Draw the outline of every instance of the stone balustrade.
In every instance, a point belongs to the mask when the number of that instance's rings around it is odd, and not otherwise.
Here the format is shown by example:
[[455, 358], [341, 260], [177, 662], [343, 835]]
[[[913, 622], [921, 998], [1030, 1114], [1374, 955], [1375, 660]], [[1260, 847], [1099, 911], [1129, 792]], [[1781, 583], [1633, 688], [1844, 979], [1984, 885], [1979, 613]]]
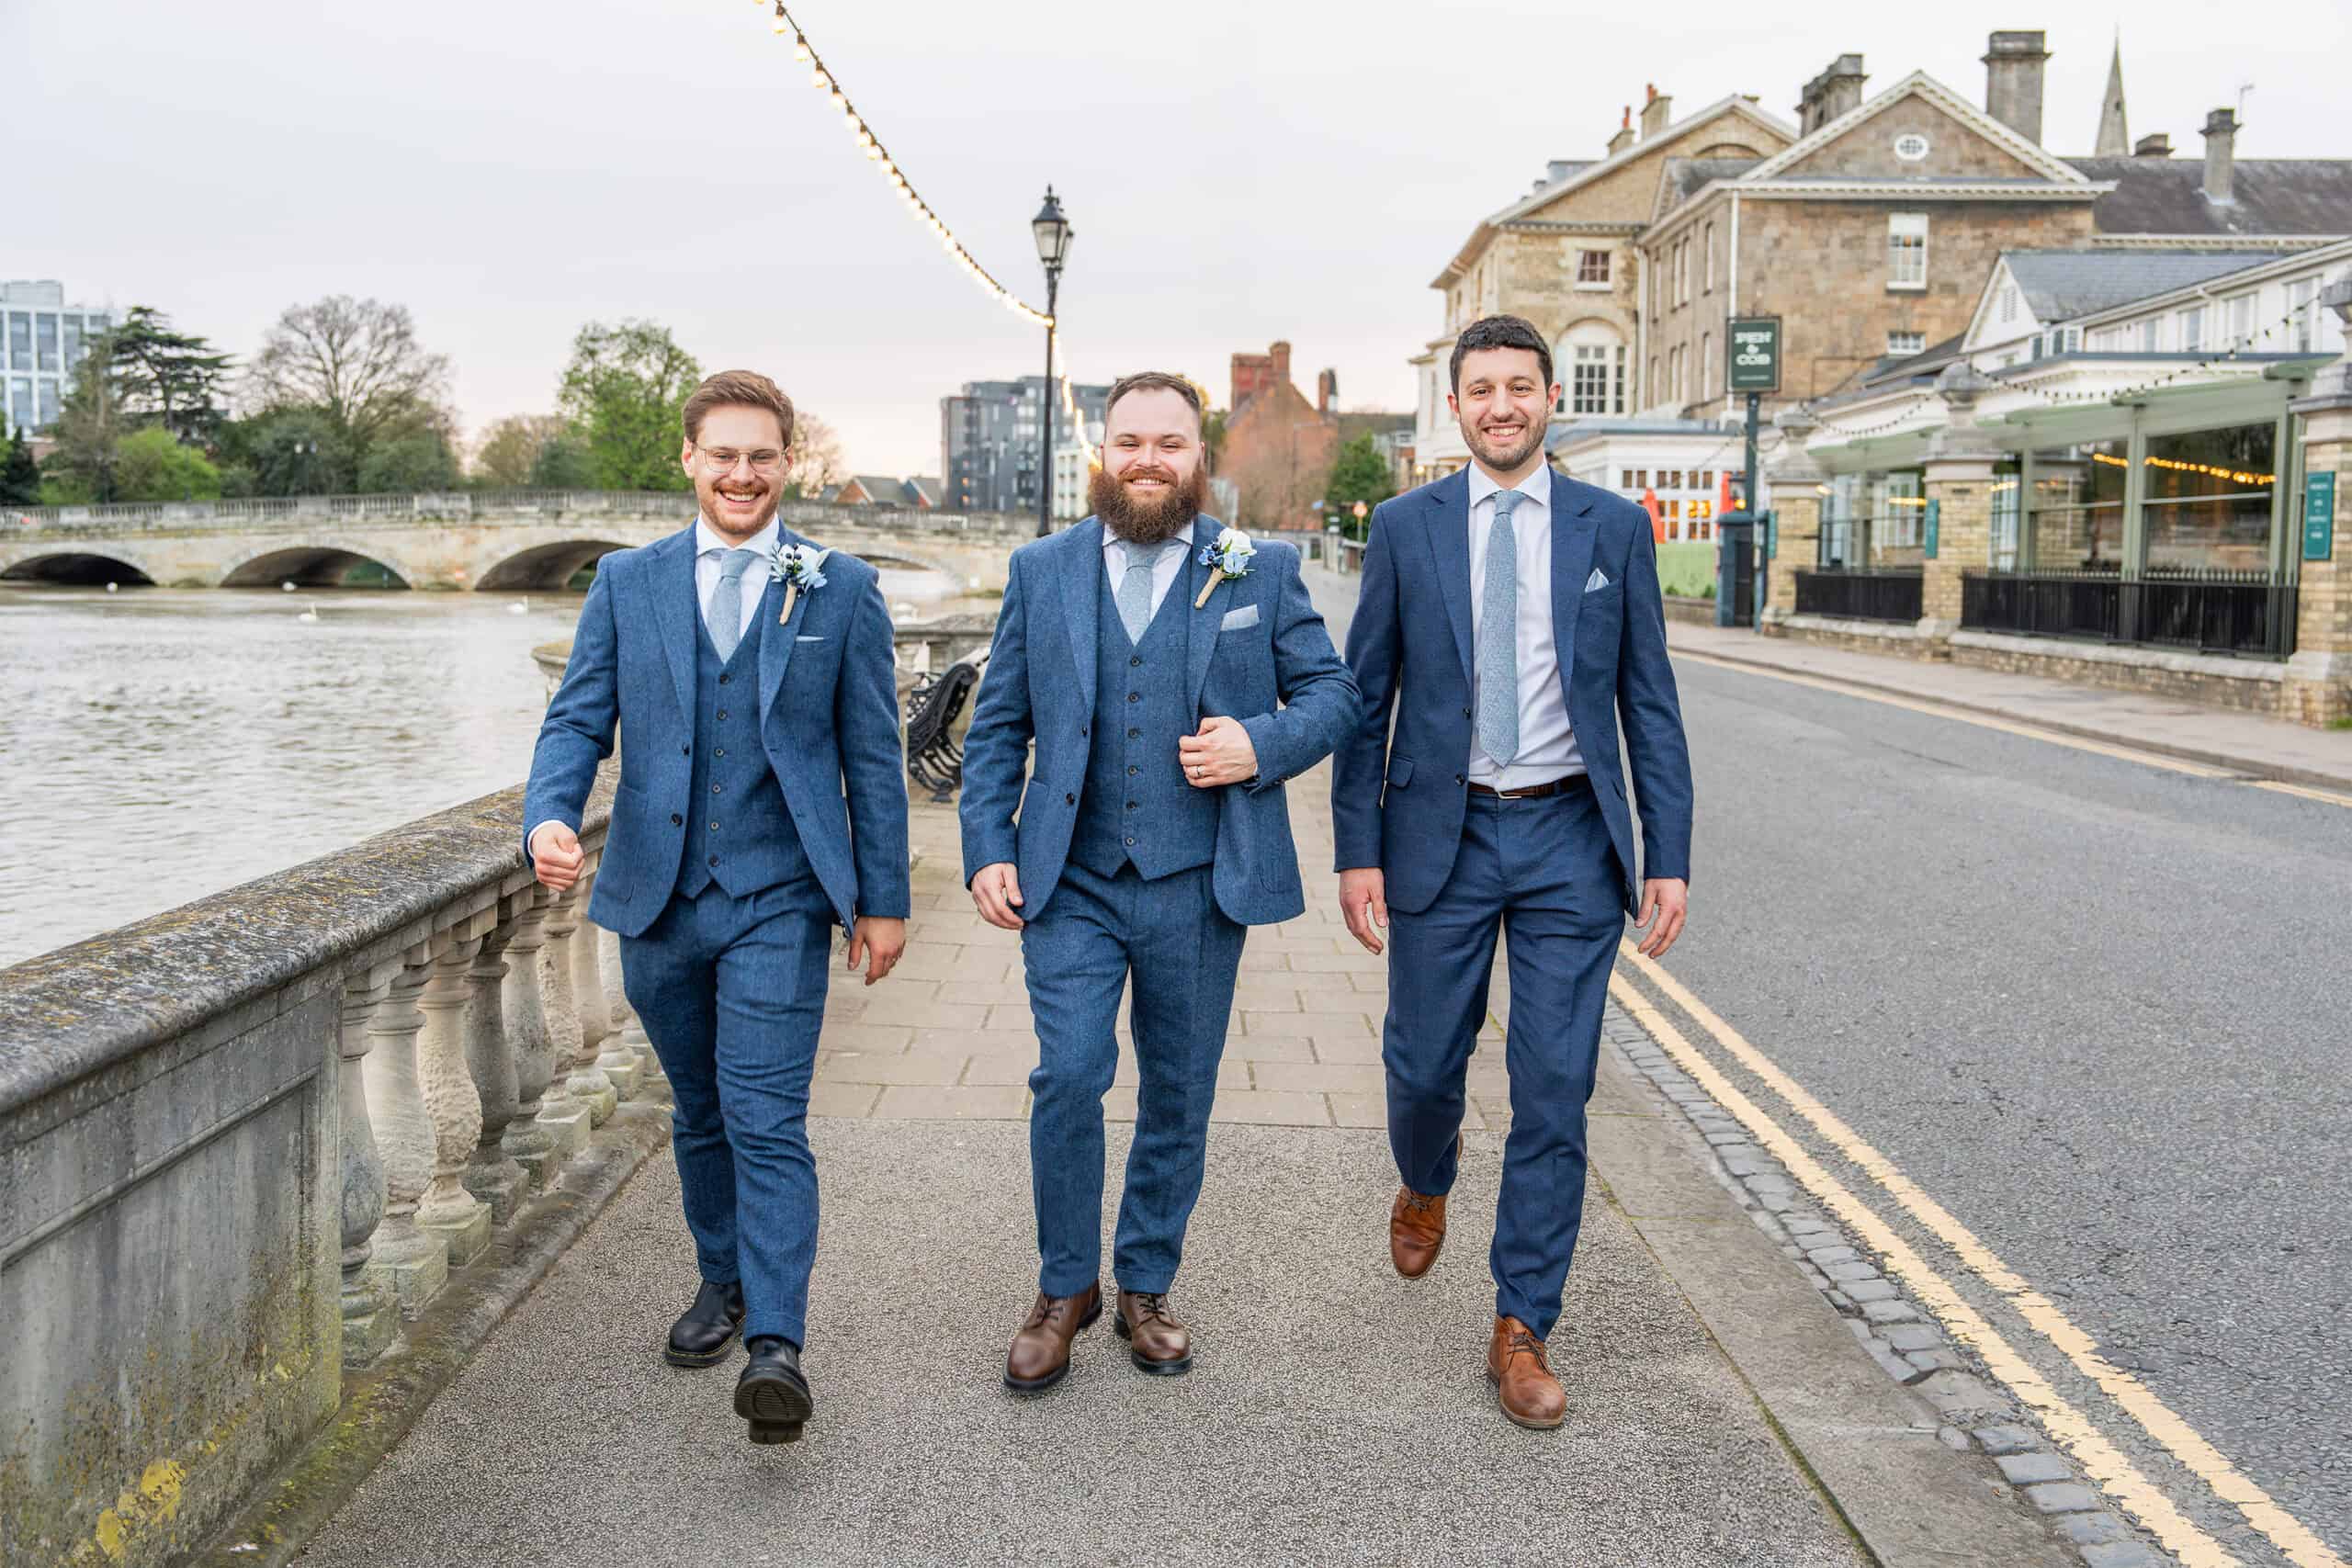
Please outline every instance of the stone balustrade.
[[598, 784], [582, 836], [589, 874], [562, 897], [537, 885], [520, 857], [519, 787], [438, 814], [328, 857], [0, 972], [0, 1562], [164, 1563], [200, 1541], [339, 1404], [345, 1371], [398, 1353], [401, 1334], [564, 1170], [617, 1105], [659, 1080], [650, 1048], [625, 1006], [604, 934], [582, 918], [608, 818], [610, 777]]

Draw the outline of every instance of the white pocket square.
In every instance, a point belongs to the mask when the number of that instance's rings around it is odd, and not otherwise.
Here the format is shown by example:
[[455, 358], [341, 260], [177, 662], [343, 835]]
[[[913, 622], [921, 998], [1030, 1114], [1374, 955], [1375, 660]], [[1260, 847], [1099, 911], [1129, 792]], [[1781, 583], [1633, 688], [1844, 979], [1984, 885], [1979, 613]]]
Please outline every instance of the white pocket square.
[[1227, 612], [1222, 618], [1219, 628], [1220, 633], [1252, 626], [1258, 624], [1260, 619], [1259, 605], [1250, 604]]
[[796, 637], [796, 643], [811, 643], [825, 640], [822, 636], [799, 635]]
[[1609, 586], [1611, 581], [1600, 569], [1596, 567], [1592, 570], [1585, 584], [1584, 592], [1589, 593]]

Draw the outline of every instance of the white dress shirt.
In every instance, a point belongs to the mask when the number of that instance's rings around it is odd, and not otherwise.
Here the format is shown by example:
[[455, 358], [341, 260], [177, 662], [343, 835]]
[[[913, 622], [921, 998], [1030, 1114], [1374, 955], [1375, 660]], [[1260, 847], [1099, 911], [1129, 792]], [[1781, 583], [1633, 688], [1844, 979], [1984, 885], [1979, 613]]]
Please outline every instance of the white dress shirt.
[[[1194, 525], [1189, 522], [1165, 543], [1153, 566], [1150, 614], [1155, 617], [1168, 592], [1182, 572], [1186, 555], [1190, 553]], [[1127, 557], [1120, 538], [1105, 525], [1103, 531], [1104, 562], [1114, 601], [1127, 567]], [[1182, 543], [1183, 549], [1167, 548], [1168, 543]]]
[[[1552, 472], [1547, 466], [1539, 468], [1517, 487], [1523, 496], [1512, 513], [1516, 562], [1519, 743], [1517, 754], [1508, 766], [1499, 765], [1479, 746], [1474, 731], [1466, 772], [1470, 781], [1500, 791], [1537, 785], [1587, 771], [1567, 714], [1555, 637], [1552, 592], [1553, 533], [1551, 512]], [[1473, 710], [1477, 708], [1476, 657], [1482, 618], [1487, 553], [1496, 512], [1494, 498], [1501, 487], [1474, 462], [1469, 468], [1469, 600], [1472, 618]]]
[[695, 570], [698, 601], [706, 625], [720, 579], [724, 554], [734, 548], [751, 548], [759, 554], [741, 578], [741, 624], [736, 629], [739, 643], [748, 634], [771, 576], [769, 558], [780, 539], [780, 520], [773, 517], [762, 530], [740, 547], [729, 542], [697, 515], [695, 525]]

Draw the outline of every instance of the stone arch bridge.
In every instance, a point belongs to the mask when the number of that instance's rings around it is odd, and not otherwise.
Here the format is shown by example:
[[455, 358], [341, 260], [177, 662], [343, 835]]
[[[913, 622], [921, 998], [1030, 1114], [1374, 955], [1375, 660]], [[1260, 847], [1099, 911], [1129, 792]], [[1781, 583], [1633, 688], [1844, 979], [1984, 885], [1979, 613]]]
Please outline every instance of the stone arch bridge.
[[[186, 587], [339, 586], [353, 583], [420, 589], [525, 592], [559, 591], [583, 568], [613, 550], [649, 543], [684, 525], [695, 511], [689, 495], [569, 491], [495, 491], [433, 494], [313, 497], [0, 510], [0, 580]], [[889, 570], [936, 576], [931, 595], [1002, 590], [1011, 550], [1035, 532], [1027, 518], [793, 501], [780, 508], [788, 527]]]

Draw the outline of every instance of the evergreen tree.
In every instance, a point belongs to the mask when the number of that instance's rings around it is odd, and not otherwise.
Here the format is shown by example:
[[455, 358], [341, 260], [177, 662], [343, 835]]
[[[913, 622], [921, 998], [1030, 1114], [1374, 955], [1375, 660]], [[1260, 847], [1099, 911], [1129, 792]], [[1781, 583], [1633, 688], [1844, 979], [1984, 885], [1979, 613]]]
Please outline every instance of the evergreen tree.
[[39, 503], [40, 495], [40, 470], [25, 433], [19, 429], [12, 432], [4, 459], [0, 459], [0, 504], [30, 505]]

